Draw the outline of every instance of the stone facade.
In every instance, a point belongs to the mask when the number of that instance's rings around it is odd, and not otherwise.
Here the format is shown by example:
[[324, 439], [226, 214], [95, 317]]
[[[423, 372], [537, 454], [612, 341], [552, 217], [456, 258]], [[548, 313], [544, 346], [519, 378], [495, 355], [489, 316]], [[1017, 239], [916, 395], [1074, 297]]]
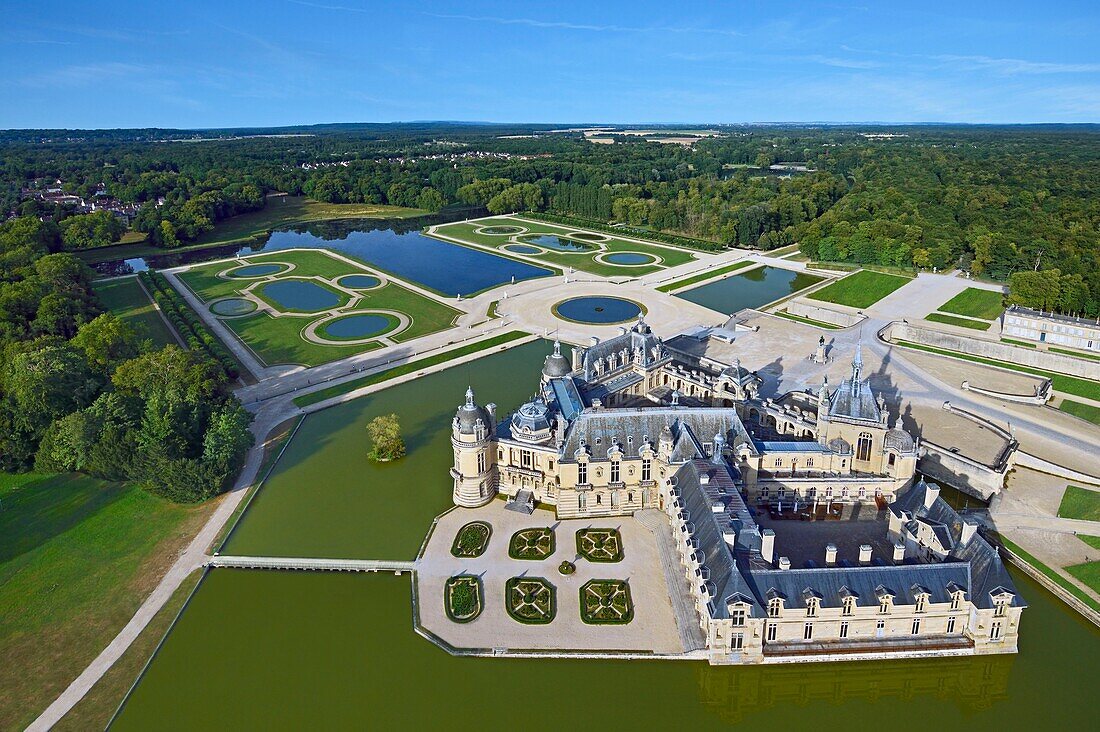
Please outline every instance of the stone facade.
[[1002, 315], [1002, 334], [1007, 337], [1016, 338], [1040, 343], [1065, 347], [1100, 354], [1100, 320], [1083, 318], [1031, 310], [1014, 305]]

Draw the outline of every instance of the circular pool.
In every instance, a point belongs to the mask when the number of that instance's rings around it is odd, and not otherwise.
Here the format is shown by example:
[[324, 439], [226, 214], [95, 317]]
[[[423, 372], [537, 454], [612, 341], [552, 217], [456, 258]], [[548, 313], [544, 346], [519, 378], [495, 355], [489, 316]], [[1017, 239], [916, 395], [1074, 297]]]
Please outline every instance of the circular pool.
[[252, 312], [257, 309], [257, 304], [250, 300], [243, 298], [227, 298], [213, 302], [209, 307], [211, 311], [217, 315], [230, 317], [244, 315]]
[[538, 247], [525, 244], [510, 244], [502, 247], [503, 250], [513, 253], [528, 255], [540, 254], [544, 251]]
[[269, 263], [265, 264], [248, 264], [234, 268], [224, 273], [226, 277], [246, 279], [268, 276], [290, 270], [289, 266], [281, 263]]
[[635, 266], [653, 264], [659, 261], [657, 257], [653, 255], [635, 252], [615, 252], [602, 256], [601, 260], [609, 264], [625, 266]]
[[617, 297], [603, 296], [584, 296], [570, 299], [560, 302], [553, 307], [553, 313], [561, 319], [588, 324], [613, 324], [629, 321], [644, 313], [643, 306], [633, 301]]
[[394, 317], [386, 314], [376, 313], [361, 313], [343, 316], [326, 322], [318, 328], [318, 334], [324, 338], [334, 340], [358, 340], [372, 337], [389, 331], [398, 325], [398, 320]]
[[352, 274], [341, 277], [337, 280], [337, 284], [348, 289], [359, 290], [371, 289], [381, 285], [381, 280], [373, 275], [361, 274]]
[[508, 226], [502, 225], [500, 226], [490, 226], [480, 228], [476, 233], [492, 235], [506, 235], [520, 233], [526, 229], [516, 226]]

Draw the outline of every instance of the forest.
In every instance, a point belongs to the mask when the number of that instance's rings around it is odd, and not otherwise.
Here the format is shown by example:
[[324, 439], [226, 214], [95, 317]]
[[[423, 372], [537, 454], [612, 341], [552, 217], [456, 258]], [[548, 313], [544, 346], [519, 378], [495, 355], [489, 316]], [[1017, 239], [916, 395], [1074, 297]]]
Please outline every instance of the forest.
[[[1100, 316], [1100, 128], [1095, 126], [717, 127], [721, 134], [684, 146], [619, 135], [613, 145], [592, 144], [578, 132], [553, 132], [551, 127], [428, 123], [412, 125], [336, 125], [268, 130], [174, 131], [0, 131], [0, 204], [4, 211], [51, 219], [64, 229], [63, 247], [72, 250], [116, 240], [100, 220], [65, 224], [65, 211], [41, 211], [38, 202], [22, 200], [21, 190], [37, 181], [62, 179], [67, 192], [86, 196], [102, 184], [116, 199], [141, 205], [131, 226], [165, 249], [193, 241], [226, 217], [263, 207], [268, 193], [304, 194], [321, 201], [391, 204], [436, 211], [449, 206], [477, 206], [494, 213], [524, 210], [610, 222], [731, 246], [770, 249], [797, 243], [809, 259], [940, 270], [959, 268], [981, 278], [1011, 283], [1015, 302]], [[1051, 285], [1039, 303], [1025, 273], [1037, 272]]]

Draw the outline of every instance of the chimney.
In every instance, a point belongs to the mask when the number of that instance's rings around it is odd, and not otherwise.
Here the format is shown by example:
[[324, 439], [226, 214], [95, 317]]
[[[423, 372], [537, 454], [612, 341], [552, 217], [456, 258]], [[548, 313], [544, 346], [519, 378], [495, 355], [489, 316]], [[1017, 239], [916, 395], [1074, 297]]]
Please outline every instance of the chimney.
[[825, 546], [825, 563], [829, 566], [835, 566], [837, 559], [837, 545], [830, 543]]
[[867, 544], [861, 544], [859, 548], [859, 565], [864, 566], [871, 564], [872, 550], [872, 546]]
[[779, 560], [779, 566], [778, 564], [780, 570], [789, 570], [791, 567], [791, 560], [787, 557], [780, 557]]
[[497, 405], [494, 403], [490, 403], [486, 405], [487, 412], [490, 419], [490, 429], [496, 426], [497, 418]]
[[902, 542], [895, 542], [893, 545], [893, 562], [896, 564], [903, 564], [905, 557], [905, 544]]
[[579, 371], [583, 366], [583, 350], [574, 346], [571, 350], [572, 358], [572, 369], [575, 371]]
[[731, 529], [728, 529], [723, 532], [723, 539], [732, 552], [736, 548], [737, 536], [736, 532]]
[[769, 563], [774, 562], [774, 552], [775, 534], [774, 530], [768, 529], [764, 529], [761, 533], [762, 540], [761, 543], [761, 552], [763, 559]]
[[935, 484], [926, 484], [926, 490], [924, 504], [925, 508], [930, 508], [940, 495], [940, 487]]
[[960, 545], [965, 547], [978, 530], [978, 524], [970, 519], [963, 519], [960, 538]]
[[619, 326], [619, 335], [626, 335], [628, 331], [626, 327], [624, 326]]
[[590, 341], [590, 345], [593, 346], [599, 344], [600, 340], [597, 336], [592, 336]]

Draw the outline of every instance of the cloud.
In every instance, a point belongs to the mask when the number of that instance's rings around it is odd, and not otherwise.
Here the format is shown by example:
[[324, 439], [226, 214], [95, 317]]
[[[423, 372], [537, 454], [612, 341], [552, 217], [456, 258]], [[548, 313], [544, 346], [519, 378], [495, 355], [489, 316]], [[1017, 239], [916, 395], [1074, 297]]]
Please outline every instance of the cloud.
[[1092, 63], [1075, 63], [1041, 62], [1010, 58], [999, 58], [977, 55], [959, 55], [941, 54], [926, 57], [935, 60], [960, 65], [976, 69], [986, 69], [1009, 75], [1024, 74], [1096, 73], [1100, 71], [1100, 64]]
[[560, 29], [599, 32], [620, 32], [635, 33], [658, 32], [694, 34], [713, 34], [729, 36], [739, 36], [744, 35], [737, 31], [725, 29], [686, 27], [654, 26], [645, 27], [608, 24], [590, 24], [562, 21], [550, 21], [528, 18], [516, 18], [485, 16], [476, 16], [456, 14], [442, 14], [426, 12], [422, 14], [439, 19], [460, 20], [507, 25], [519, 25], [540, 28]]
[[291, 3], [302, 6], [326, 10], [341, 11], [364, 13], [371, 12], [369, 8], [355, 7], [336, 5], [331, 5], [309, 2], [302, 0], [286, 0]]
[[108, 79], [117, 80], [123, 78], [134, 77], [151, 72], [151, 68], [143, 65], [118, 62], [105, 62], [100, 63], [65, 66], [51, 71], [29, 76], [22, 80], [22, 85], [41, 88], [60, 88], [80, 86]]

